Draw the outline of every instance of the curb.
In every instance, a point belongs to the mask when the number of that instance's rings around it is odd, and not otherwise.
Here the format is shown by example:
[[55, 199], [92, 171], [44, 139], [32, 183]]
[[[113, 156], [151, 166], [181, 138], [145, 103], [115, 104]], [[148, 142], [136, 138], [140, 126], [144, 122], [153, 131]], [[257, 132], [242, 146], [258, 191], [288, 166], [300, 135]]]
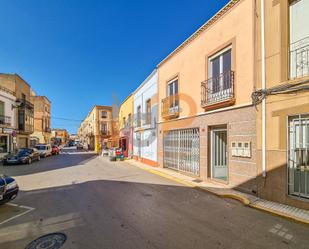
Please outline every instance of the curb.
[[309, 225], [309, 221], [303, 220], [293, 216], [277, 211], [267, 208], [261, 207], [255, 204], [250, 202], [250, 200], [243, 196], [235, 194], [225, 194], [223, 193], [221, 194], [215, 191], [212, 191], [203, 187], [198, 186], [165, 173], [157, 171], [158, 170], [149, 169], [145, 167], [136, 165], [130, 162], [127, 162], [131, 165], [137, 167], [146, 171], [150, 173], [158, 175], [167, 179], [172, 180], [181, 184], [192, 188], [201, 191], [213, 194], [219, 197], [224, 198], [228, 198], [233, 199], [239, 201], [244, 205], [262, 211], [291, 220], [300, 223], [304, 224]]
[[305, 220], [303, 220], [294, 216], [289, 215], [281, 212], [280, 211], [276, 211], [268, 208], [258, 206], [258, 205], [253, 204], [249, 204], [248, 206], [264, 212], [271, 213], [273, 215], [285, 218], [293, 221], [299, 223], [307, 225], [309, 225], [309, 221]]

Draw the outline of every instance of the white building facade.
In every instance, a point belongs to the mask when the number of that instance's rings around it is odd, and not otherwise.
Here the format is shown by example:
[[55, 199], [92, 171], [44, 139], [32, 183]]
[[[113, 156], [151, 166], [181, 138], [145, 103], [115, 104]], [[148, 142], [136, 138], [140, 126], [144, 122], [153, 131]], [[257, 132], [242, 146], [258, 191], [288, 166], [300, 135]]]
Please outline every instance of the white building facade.
[[134, 159], [135, 159], [152, 166], [157, 166], [157, 121], [158, 109], [157, 90], [158, 84], [157, 86], [158, 79], [157, 70], [154, 70], [147, 78], [137, 89], [134, 93], [134, 123], [133, 146], [133, 155]]
[[0, 89], [0, 158], [1, 158], [8, 153], [14, 150], [15, 148], [14, 144], [16, 144], [16, 133], [17, 121], [16, 116], [17, 118], [16, 99], [15, 92], [12, 90], [1, 86]]

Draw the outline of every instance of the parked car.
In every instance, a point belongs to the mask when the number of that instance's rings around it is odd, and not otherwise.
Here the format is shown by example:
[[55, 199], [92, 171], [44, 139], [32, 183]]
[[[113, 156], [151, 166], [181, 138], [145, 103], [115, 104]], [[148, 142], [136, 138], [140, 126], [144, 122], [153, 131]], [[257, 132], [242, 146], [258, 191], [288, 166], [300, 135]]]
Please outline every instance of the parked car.
[[47, 144], [39, 144], [34, 147], [39, 151], [41, 157], [45, 157], [53, 155], [52, 154], [52, 150], [51, 145]]
[[52, 147], [52, 155], [59, 155], [60, 153], [60, 148], [58, 146], [54, 145]]
[[24, 164], [30, 164], [34, 161], [36, 160], [39, 161], [41, 157], [39, 151], [35, 148], [21, 148], [15, 153], [9, 154], [4, 157], [3, 162], [4, 165]]
[[18, 193], [19, 189], [17, 182], [11, 177], [4, 175], [0, 175], [0, 205], [1, 205], [14, 199], [15, 199]]
[[84, 148], [84, 146], [80, 143], [78, 143], [76, 147], [78, 151], [79, 150], [83, 150]]

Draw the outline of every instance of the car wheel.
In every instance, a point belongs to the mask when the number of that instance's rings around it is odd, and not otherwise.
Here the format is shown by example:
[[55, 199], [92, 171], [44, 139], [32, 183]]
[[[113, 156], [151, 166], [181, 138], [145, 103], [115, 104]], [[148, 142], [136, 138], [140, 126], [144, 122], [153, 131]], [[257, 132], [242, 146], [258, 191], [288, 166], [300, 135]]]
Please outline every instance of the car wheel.
[[32, 163], [32, 160], [33, 159], [29, 158], [27, 163], [30, 164]]

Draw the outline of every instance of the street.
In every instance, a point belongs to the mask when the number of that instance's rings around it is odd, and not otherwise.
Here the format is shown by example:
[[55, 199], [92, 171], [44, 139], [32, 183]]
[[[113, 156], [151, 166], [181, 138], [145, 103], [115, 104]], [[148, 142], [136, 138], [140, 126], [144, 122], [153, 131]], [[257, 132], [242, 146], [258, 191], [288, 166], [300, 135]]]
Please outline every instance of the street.
[[45, 234], [56, 232], [64, 232], [67, 236], [67, 240], [62, 248], [68, 249], [157, 248], [247, 248], [298, 248], [309, 248], [309, 227], [247, 207], [234, 200], [219, 198], [213, 195], [180, 185], [180, 184], [142, 170], [125, 162], [111, 162], [106, 158], [99, 157], [89, 152], [79, 152], [74, 149], [65, 148], [59, 156], [49, 157], [31, 165], [9, 166], [0, 166], [0, 172], [12, 176], [18, 181], [20, 188], [19, 196], [11, 203], [0, 207], [0, 249], [23, 249], [33, 240]]

